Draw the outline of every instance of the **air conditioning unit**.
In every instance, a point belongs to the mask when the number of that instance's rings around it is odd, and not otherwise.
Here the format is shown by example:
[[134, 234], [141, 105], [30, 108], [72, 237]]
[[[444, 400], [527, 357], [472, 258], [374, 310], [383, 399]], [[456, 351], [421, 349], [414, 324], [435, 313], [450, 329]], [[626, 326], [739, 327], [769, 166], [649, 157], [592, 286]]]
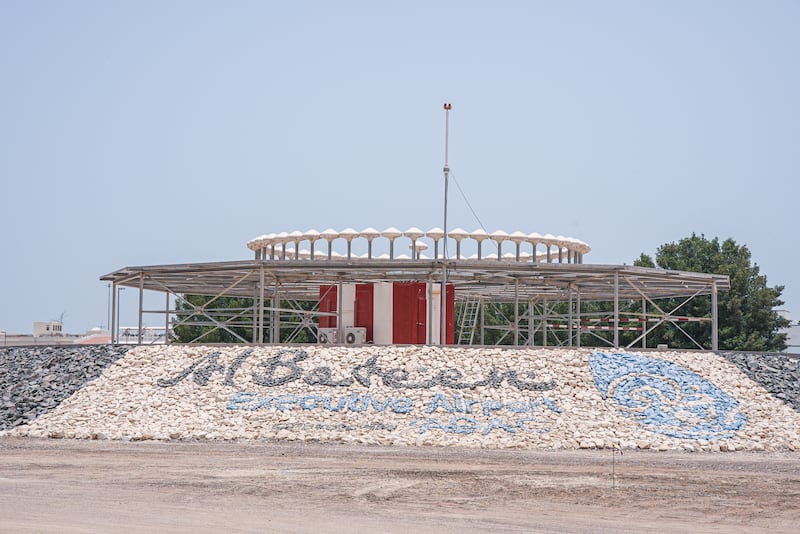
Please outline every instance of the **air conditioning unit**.
[[358, 345], [366, 343], [366, 327], [345, 327], [344, 332], [344, 343], [348, 345]]
[[336, 328], [319, 328], [317, 335], [317, 342], [321, 344], [333, 344], [337, 343], [338, 329]]

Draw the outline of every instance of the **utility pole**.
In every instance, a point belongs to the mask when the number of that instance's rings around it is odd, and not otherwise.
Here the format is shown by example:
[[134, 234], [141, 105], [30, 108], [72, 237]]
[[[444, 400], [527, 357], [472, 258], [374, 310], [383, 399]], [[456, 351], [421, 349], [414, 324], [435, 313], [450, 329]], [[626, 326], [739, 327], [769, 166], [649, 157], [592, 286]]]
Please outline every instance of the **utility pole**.
[[443, 247], [442, 255], [443, 261], [442, 273], [441, 302], [441, 322], [440, 326], [441, 344], [443, 346], [447, 344], [447, 246], [447, 211], [449, 170], [448, 159], [449, 127], [449, 112], [452, 106], [448, 103], [444, 103], [444, 107], [446, 119], [445, 138], [445, 152], [443, 172], [444, 176], [444, 198]]
[[111, 290], [112, 292], [111, 285], [110, 281], [107, 285], [108, 290], [107, 301], [107, 319], [106, 328], [111, 332]]

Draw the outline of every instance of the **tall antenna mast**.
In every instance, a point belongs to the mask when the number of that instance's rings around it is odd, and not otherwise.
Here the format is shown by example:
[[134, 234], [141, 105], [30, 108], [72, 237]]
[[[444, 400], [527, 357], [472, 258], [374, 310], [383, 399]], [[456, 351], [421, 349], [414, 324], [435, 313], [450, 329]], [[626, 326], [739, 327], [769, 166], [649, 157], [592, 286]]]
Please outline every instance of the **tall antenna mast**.
[[449, 172], [450, 172], [448, 161], [449, 127], [449, 112], [452, 106], [448, 103], [444, 103], [444, 107], [446, 120], [445, 137], [445, 152], [443, 172], [444, 176], [444, 210], [443, 233], [443, 253], [441, 299], [441, 319], [440, 328], [441, 346], [447, 345], [447, 242], [448, 235], [447, 230], [447, 209]]

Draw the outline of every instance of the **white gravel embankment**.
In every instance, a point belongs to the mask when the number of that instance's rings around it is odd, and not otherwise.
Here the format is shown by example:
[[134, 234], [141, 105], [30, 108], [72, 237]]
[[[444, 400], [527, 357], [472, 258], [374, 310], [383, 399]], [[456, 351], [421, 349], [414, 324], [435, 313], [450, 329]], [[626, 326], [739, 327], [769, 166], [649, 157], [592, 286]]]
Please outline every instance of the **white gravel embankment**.
[[390, 347], [376, 346], [344, 347], [311, 345], [286, 347], [198, 346], [143, 347], [134, 349], [51, 411], [32, 422], [3, 432], [7, 435], [60, 438], [138, 440], [212, 439], [229, 440], [273, 439], [352, 442], [372, 444], [547, 448], [648, 448], [666, 450], [800, 450], [800, 414], [768, 393], [720, 355], [695, 352], [599, 353], [584, 349]]

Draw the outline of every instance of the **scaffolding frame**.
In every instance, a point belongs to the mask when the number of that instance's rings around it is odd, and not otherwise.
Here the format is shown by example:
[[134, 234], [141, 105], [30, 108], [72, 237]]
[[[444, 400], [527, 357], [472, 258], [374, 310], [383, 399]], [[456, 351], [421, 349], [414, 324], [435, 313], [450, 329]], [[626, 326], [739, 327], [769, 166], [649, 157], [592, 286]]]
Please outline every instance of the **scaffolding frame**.
[[[535, 332], [541, 328], [547, 334], [556, 303], [568, 303], [567, 317], [556, 317], [568, 324], [565, 345], [580, 345], [580, 333], [592, 331], [581, 311], [581, 303], [602, 301], [615, 303], [609, 325], [613, 335], [612, 347], [619, 348], [619, 332], [628, 317], [619, 308], [620, 301], [642, 301], [643, 311], [637, 314], [646, 320], [641, 335], [633, 342], [646, 344], [646, 334], [662, 324], [672, 325], [688, 336], [679, 324], [686, 321], [706, 321], [711, 323], [711, 350], [718, 351], [717, 293], [731, 288], [728, 276], [622, 265], [599, 265], [576, 263], [515, 262], [462, 259], [341, 259], [324, 256], [319, 260], [297, 259], [265, 259], [126, 267], [102, 276], [100, 280], [112, 283], [112, 341], [116, 343], [117, 305], [117, 286], [139, 289], [139, 332], [143, 331], [143, 315], [162, 315], [166, 329], [187, 322], [190, 316], [203, 319], [191, 325], [210, 326], [230, 332], [243, 343], [276, 344], [281, 340], [281, 331], [286, 328], [295, 334], [305, 328], [315, 334], [315, 319], [322, 314], [318, 309], [301, 310], [298, 302], [319, 300], [319, 286], [404, 281], [441, 282], [443, 272], [447, 272], [447, 283], [454, 286], [456, 301], [460, 303], [481, 302], [470, 329], [480, 321], [480, 344], [484, 341], [484, 306], [503, 303], [514, 304], [514, 316], [504, 326], [513, 337], [513, 345], [532, 344]], [[216, 319], [215, 309], [207, 306], [224, 295], [253, 299], [253, 309], [240, 309], [225, 320]], [[711, 317], [690, 317], [677, 314], [680, 308], [694, 299], [711, 296]], [[166, 294], [164, 309], [143, 309], [144, 290]], [[212, 300], [201, 306], [178, 310], [178, 303], [188, 294], [209, 296]], [[683, 298], [680, 306], [671, 310], [661, 309], [656, 300]], [[244, 324], [254, 329], [252, 339], [245, 339], [232, 329]], [[473, 343], [474, 333], [469, 333], [469, 343]]]

